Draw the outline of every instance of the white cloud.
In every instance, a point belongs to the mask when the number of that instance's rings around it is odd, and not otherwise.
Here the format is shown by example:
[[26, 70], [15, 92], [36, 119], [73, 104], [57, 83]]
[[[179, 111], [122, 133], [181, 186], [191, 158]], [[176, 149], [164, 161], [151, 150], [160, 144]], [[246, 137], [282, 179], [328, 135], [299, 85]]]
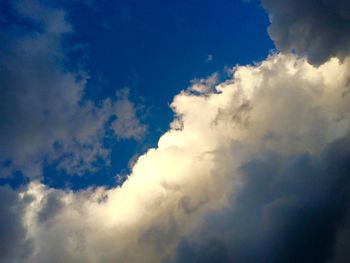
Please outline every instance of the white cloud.
[[202, 79], [195, 79], [191, 81], [191, 87], [189, 87], [189, 90], [194, 92], [203, 93], [201, 94], [211, 93], [215, 87], [215, 86], [218, 82], [218, 75], [217, 73], [213, 73], [213, 74], [206, 78]]
[[[215, 92], [196, 95], [191, 90], [182, 92], [176, 96], [172, 104], [178, 122], [181, 126], [171, 129], [160, 138], [158, 146], [138, 158], [128, 179], [122, 186], [109, 190], [101, 188], [77, 192], [53, 190], [34, 182], [21, 193], [22, 198], [31, 199], [31, 203], [25, 209], [24, 224], [35, 250], [27, 262], [161, 262], [166, 259], [171, 262], [173, 255], [176, 262], [190, 262], [183, 249], [182, 238], [187, 237], [191, 242], [200, 243], [218, 232], [216, 249], [207, 252], [208, 258], [212, 257], [211, 251], [229, 262], [231, 256], [225, 249], [225, 241], [229, 240], [232, 245], [230, 252], [240, 251], [238, 241], [255, 240], [259, 246], [260, 230], [289, 222], [278, 212], [295, 206], [297, 211], [323, 202], [324, 193], [333, 198], [333, 190], [342, 192], [322, 164], [319, 170], [293, 162], [301, 156], [307, 155], [312, 159], [322, 155], [333, 142], [349, 135], [350, 113], [348, 109], [350, 96], [342, 96], [349, 76], [350, 59], [341, 64], [336, 58], [316, 69], [304, 60], [293, 56], [276, 54], [256, 66], [235, 67], [233, 78], [217, 85]], [[272, 168], [259, 169], [259, 159], [264, 164], [265, 157]], [[348, 185], [342, 173], [334, 170], [334, 176]], [[335, 165], [332, 158], [338, 162], [338, 157], [330, 154], [326, 165]], [[238, 219], [246, 233], [232, 226]], [[202, 262], [199, 254], [203, 251], [200, 247], [192, 256]], [[261, 218], [255, 214], [261, 209], [265, 211], [265, 217]], [[220, 212], [227, 216], [227, 210], [232, 211], [233, 217], [220, 217]], [[220, 225], [211, 225], [213, 215], [222, 219], [215, 219]], [[348, 149], [344, 148], [343, 154], [347, 158]], [[333, 228], [331, 233], [336, 233], [340, 228]], [[245, 221], [240, 217], [234, 217], [248, 215]], [[254, 246], [248, 247], [254, 255]], [[316, 174], [308, 176], [308, 171]], [[261, 186], [262, 193], [256, 190]], [[250, 181], [253, 176], [256, 180]]]

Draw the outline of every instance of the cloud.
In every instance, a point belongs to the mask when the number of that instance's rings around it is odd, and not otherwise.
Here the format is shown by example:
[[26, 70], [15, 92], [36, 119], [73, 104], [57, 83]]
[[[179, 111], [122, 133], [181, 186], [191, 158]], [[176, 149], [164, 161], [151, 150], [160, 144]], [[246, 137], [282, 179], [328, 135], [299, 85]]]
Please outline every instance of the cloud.
[[206, 59], [206, 63], [208, 63], [212, 61], [213, 59], [213, 55], [212, 54], [208, 54]]
[[[298, 52], [307, 56], [308, 60], [291, 54], [273, 54], [259, 64], [235, 67], [230, 78], [220, 84], [215, 73], [206, 79], [194, 80], [191, 87], [177, 95], [171, 105], [175, 116], [169, 130], [160, 137], [157, 147], [150, 149], [136, 160], [126, 181], [116, 188], [91, 188], [79, 191], [52, 189], [36, 180], [43, 160], [60, 160], [60, 168], [75, 173], [92, 168], [96, 157], [108, 158], [108, 150], [102, 144], [107, 123], [117, 139], [140, 139], [146, 128], [137, 118], [137, 107], [128, 98], [128, 91], [124, 90], [117, 94], [115, 99], [109, 98], [97, 104], [83, 97], [87, 75], [65, 70], [64, 63], [65, 54], [60, 42], [72, 29], [65, 19], [64, 11], [43, 6], [35, 1], [23, 1], [17, 7], [17, 12], [35, 22], [37, 28], [25, 33], [19, 26], [8, 27], [1, 33], [0, 80], [2, 84], [0, 109], [1, 125], [1, 159], [4, 166], [22, 170], [32, 177], [30, 183], [15, 191], [6, 187], [0, 188], [0, 218], [1, 224], [0, 261], [38, 263], [53, 262], [174, 262], [312, 262], [336, 263], [349, 261], [350, 203], [350, 123], [349, 98], [350, 59], [337, 42], [331, 43], [331, 49], [315, 46], [313, 53], [303, 47]], [[272, 36], [281, 11], [289, 10], [292, 18], [296, 13], [291, 2], [272, 6], [276, 12], [270, 10], [272, 1], [263, 1], [264, 6], [269, 10], [272, 22], [271, 31]], [[326, 18], [332, 20], [342, 14], [336, 12]], [[306, 41], [305, 35], [297, 33], [298, 41]], [[310, 13], [318, 15], [321, 9], [317, 8]], [[295, 2], [308, 8], [307, 2]], [[295, 48], [288, 39], [284, 44]]]
[[289, 0], [285, 1], [271, 0], [262, 0], [262, 5], [268, 12], [271, 24], [268, 30], [269, 34], [279, 50], [287, 53], [294, 50], [299, 54], [307, 56], [309, 62], [316, 65], [320, 65], [332, 57], [338, 57], [342, 60], [350, 54], [350, 3], [346, 0], [324, 0], [320, 1], [308, 0]]
[[7, 263], [14, 262], [23, 262], [24, 259], [31, 254], [32, 250], [32, 245], [30, 241], [26, 236], [26, 229], [22, 222], [23, 214], [23, 210], [27, 204], [25, 202], [30, 200], [23, 200], [22, 204], [18, 195], [19, 194], [7, 187], [0, 187], [0, 224], [1, 222], [0, 233], [1, 237], [0, 244], [0, 258], [1, 262]]
[[319, 262], [341, 262], [350, 256], [345, 249], [348, 245], [349, 218], [349, 160], [350, 156], [349, 129], [349, 96], [343, 94], [350, 72], [350, 60], [346, 59], [343, 63], [334, 58], [316, 69], [306, 61], [291, 55], [274, 54], [258, 65], [235, 67], [232, 78], [211, 88], [213, 92], [195, 93], [191, 88], [177, 95], [171, 105], [176, 116], [171, 129], [160, 138], [157, 146], [138, 158], [129, 176], [122, 186], [112, 189], [97, 188], [76, 192], [51, 189], [37, 182], [33, 182], [26, 188], [20, 191], [19, 197], [33, 200], [25, 207], [23, 220], [26, 231], [33, 248], [27, 262], [166, 262], [257, 262], [283, 262], [290, 259], [294, 262], [309, 262], [315, 259]]
[[[349, 240], [338, 238], [340, 233], [348, 231], [350, 218], [349, 209], [349, 198], [350, 182], [348, 177], [350, 156], [350, 138], [346, 137], [332, 143], [320, 155], [314, 156], [307, 153], [294, 156], [281, 156], [277, 153], [261, 152], [251, 160], [241, 166], [244, 188], [231, 199], [229, 207], [215, 214], [211, 214], [204, 227], [196, 234], [183, 239], [178, 247], [175, 262], [185, 263], [190, 262], [339, 262], [336, 258], [341, 258], [341, 262], [347, 262], [350, 258], [346, 250], [336, 252], [338, 244], [344, 247], [349, 246]], [[212, 247], [213, 239], [220, 251], [208, 255], [207, 248]], [[200, 259], [204, 253], [205, 259]], [[218, 257], [224, 260], [218, 261]]]
[[15, 21], [4, 26], [0, 34], [1, 43], [0, 62], [0, 131], [0, 163], [7, 163], [10, 168], [6, 173], [2, 171], [1, 176], [10, 176], [13, 171], [22, 171], [26, 176], [37, 178], [41, 176], [43, 161], [51, 163], [58, 162], [57, 168], [72, 174], [81, 174], [87, 171], [94, 171], [96, 162], [99, 158], [108, 162], [110, 149], [104, 148], [103, 139], [106, 135], [106, 126], [111, 118], [115, 118], [111, 128], [118, 138], [127, 139], [140, 138], [146, 130], [146, 126], [139, 122], [137, 108], [126, 95], [120, 98], [109, 98], [98, 103], [84, 97], [84, 88], [90, 76], [83, 70], [69, 71], [66, 66], [67, 60], [66, 51], [63, 47], [62, 42], [68, 34], [73, 34], [73, 26], [67, 22], [65, 11], [37, 1], [17, 1], [14, 7], [16, 17], [27, 20], [28, 26]]
[[191, 85], [192, 84], [189, 88], [190, 91], [196, 92], [200, 94], [208, 94], [212, 92], [215, 87], [215, 83], [216, 85], [218, 82], [218, 75], [217, 73], [213, 73], [213, 74], [206, 78], [202, 79], [195, 79], [191, 81]]
[[122, 89], [117, 94], [118, 100], [113, 106], [113, 112], [117, 112], [115, 113], [116, 119], [112, 123], [112, 127], [114, 131], [117, 138], [122, 139], [133, 139], [137, 140], [141, 138], [146, 132], [147, 126], [141, 123], [136, 114], [138, 110], [135, 106], [129, 99], [129, 89]]

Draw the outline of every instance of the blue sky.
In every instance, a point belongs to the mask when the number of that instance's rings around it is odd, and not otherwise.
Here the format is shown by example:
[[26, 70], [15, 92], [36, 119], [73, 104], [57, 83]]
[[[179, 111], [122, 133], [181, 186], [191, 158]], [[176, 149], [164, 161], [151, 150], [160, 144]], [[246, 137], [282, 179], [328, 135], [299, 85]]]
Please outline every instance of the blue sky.
[[[152, 1], [148, 2], [140, 1], [101, 1], [93, 4], [93, 8], [79, 5], [72, 8], [71, 20], [77, 31], [76, 39], [82, 43], [86, 43], [89, 56], [86, 63], [91, 77], [87, 86], [87, 95], [93, 99], [113, 96], [117, 89], [128, 87], [134, 99], [141, 101], [145, 108], [143, 112], [145, 120], [150, 127], [142, 143], [148, 147], [156, 145], [159, 135], [167, 130], [169, 123], [173, 117], [169, 104], [177, 93], [190, 85], [190, 81], [195, 78], [203, 78], [216, 71], [224, 73], [225, 67], [231, 67], [237, 64], [244, 64], [259, 60], [266, 56], [273, 46], [266, 30], [268, 18], [258, 3], [245, 3], [237, 1], [219, 1], [213, 9], [212, 1], [177, 1], [170, 3], [162, 1]], [[116, 146], [113, 172], [126, 167], [128, 159], [125, 155], [131, 157], [134, 153], [125, 148], [132, 147], [124, 144]], [[208, 56], [213, 58], [208, 60]]]
[[[55, 4], [56, 8], [65, 8], [66, 19], [72, 28], [72, 32], [65, 34], [62, 39], [65, 70], [74, 72], [83, 70], [89, 77], [84, 88], [84, 98], [96, 103], [108, 98], [113, 98], [118, 91], [128, 88], [132, 102], [136, 103], [140, 109], [138, 114], [148, 128], [139, 140], [122, 140], [108, 139], [107, 143], [111, 150], [111, 162], [109, 166], [101, 168], [83, 177], [59, 171], [54, 167], [55, 163], [44, 165], [45, 182], [54, 187], [64, 187], [68, 184], [75, 189], [96, 185], [115, 185], [114, 174], [125, 174], [129, 172], [128, 162], [136, 155], [143, 153], [147, 148], [156, 146], [159, 136], [167, 130], [174, 114], [169, 106], [175, 94], [191, 85], [191, 80], [204, 78], [217, 71], [222, 79], [226, 78], [225, 69], [240, 64], [245, 64], [261, 60], [273, 49], [273, 45], [267, 33], [268, 18], [259, 2], [220, 1], [213, 8], [212, 1], [178, 1], [171, 3], [160, 1], [94, 1], [90, 2], [70, 1], [60, 1]], [[2, 4], [3, 22], [5, 26], [20, 23], [23, 28], [36, 26], [27, 21], [20, 19], [9, 2], [5, 0]]]
[[[72, 17], [78, 33], [78, 40], [84, 43], [88, 43], [89, 57], [88, 67], [92, 77], [87, 87], [88, 93], [92, 98], [110, 96], [114, 94], [117, 89], [128, 87], [136, 99], [140, 96], [146, 109], [144, 112], [149, 128], [145, 142], [154, 145], [160, 134], [166, 130], [173, 115], [168, 105], [179, 91], [185, 89], [190, 85], [190, 81], [195, 78], [203, 78], [216, 71], [222, 72], [226, 66], [230, 67], [236, 64], [245, 64], [265, 57], [273, 46], [267, 34], [266, 29], [268, 18], [258, 3], [244, 3], [240, 1], [220, 1], [213, 9], [211, 1], [176, 1], [172, 3], [161, 1], [146, 2], [142, 1], [120, 1], [114, 3], [101, 1], [92, 8], [88, 7], [77, 13], [77, 17]], [[88, 17], [95, 18], [93, 23], [86, 23]], [[212, 60], [206, 61], [211, 54]], [[123, 154], [116, 154], [117, 159]], [[121, 166], [126, 165], [125, 159]], [[126, 147], [121, 145], [122, 150]]]
[[350, 109], [350, 5], [348, 0], [219, 0], [154, 1], [70, 0], [2, 0], [0, 4], [0, 263], [127, 263], [244, 263], [248, 262], [271, 263], [337, 263], [350, 262]]

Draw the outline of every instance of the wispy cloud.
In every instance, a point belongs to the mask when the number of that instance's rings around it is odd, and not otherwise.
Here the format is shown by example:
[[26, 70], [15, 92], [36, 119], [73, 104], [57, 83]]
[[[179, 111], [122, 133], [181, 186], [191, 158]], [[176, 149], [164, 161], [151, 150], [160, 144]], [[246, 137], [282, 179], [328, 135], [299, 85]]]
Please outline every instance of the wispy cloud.
[[212, 61], [213, 59], [213, 55], [212, 54], [208, 54], [207, 58], [206, 59], [206, 63], [208, 63]]
[[0, 107], [1, 131], [0, 140], [1, 144], [0, 161], [9, 161], [11, 169], [7, 172], [19, 170], [29, 177], [41, 177], [42, 161], [59, 161], [58, 167], [70, 173], [79, 174], [89, 170], [94, 170], [94, 163], [98, 157], [108, 161], [109, 149], [104, 148], [103, 139], [106, 133], [105, 126], [110, 118], [116, 117], [112, 128], [119, 138], [131, 139], [140, 138], [147, 128], [139, 122], [137, 114], [137, 108], [126, 95], [115, 99], [107, 99], [98, 105], [90, 100], [84, 99], [84, 90], [89, 77], [87, 73], [80, 69], [73, 72], [65, 69], [66, 53], [62, 45], [62, 41], [67, 34], [71, 34], [73, 30], [71, 25], [67, 22], [64, 10], [59, 9], [44, 5], [38, 1], [20, 1], [15, 5], [16, 15], [36, 25], [25, 33], [23, 24], [5, 26], [1, 34], [1, 46], [0, 63], [1, 67], [0, 78], [1, 86]]

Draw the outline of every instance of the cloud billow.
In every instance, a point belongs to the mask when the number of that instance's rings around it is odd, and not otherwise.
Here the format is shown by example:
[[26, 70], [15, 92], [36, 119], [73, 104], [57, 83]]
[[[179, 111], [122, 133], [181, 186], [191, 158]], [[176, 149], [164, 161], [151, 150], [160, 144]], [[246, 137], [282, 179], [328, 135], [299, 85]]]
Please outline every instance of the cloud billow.
[[261, 0], [262, 4], [269, 14], [271, 24], [268, 31], [277, 48], [283, 52], [289, 52], [294, 51], [301, 55], [305, 55], [311, 64], [319, 65], [325, 62], [332, 57], [338, 57], [343, 59], [350, 54], [350, 2], [346, 0], [289, 0], [285, 1], [271, 0]]
[[[194, 80], [192, 87], [177, 94], [171, 105], [175, 116], [168, 131], [161, 136], [156, 147], [150, 149], [136, 160], [126, 181], [116, 188], [90, 188], [79, 191], [52, 189], [32, 177], [30, 183], [16, 190], [0, 188], [0, 231], [2, 238], [0, 244], [0, 261], [8, 263], [85, 262], [173, 263], [238, 262], [299, 262], [341, 263], [350, 261], [348, 249], [350, 245], [350, 98], [349, 94], [350, 58], [337, 41], [328, 42], [329, 48], [317, 45], [310, 51], [312, 37], [299, 32], [314, 25], [303, 23], [291, 42], [287, 37], [280, 43], [276, 40], [280, 30], [288, 28], [289, 22], [278, 21], [287, 10], [294, 19], [299, 7], [308, 8], [313, 2], [288, 1], [276, 3], [268, 0], [262, 2], [270, 14], [272, 22], [270, 32], [283, 53], [272, 54], [263, 61], [254, 65], [238, 66], [231, 70], [232, 75], [220, 84], [215, 73], [207, 79]], [[19, 67], [22, 55], [9, 62], [2, 53], [0, 79], [13, 88], [0, 90], [11, 103], [3, 102], [0, 113], [7, 120], [1, 124], [8, 132], [1, 134], [6, 150], [1, 157], [13, 158], [17, 166], [25, 167], [41, 157], [56, 156], [50, 147], [57, 140], [61, 141], [62, 152], [73, 152], [89, 166], [96, 156], [104, 156], [99, 143], [104, 134], [103, 125], [112, 114], [115, 118], [111, 126], [118, 138], [138, 138], [145, 130], [136, 117], [135, 106], [129, 100], [125, 90], [118, 94], [117, 101], [106, 99], [100, 108], [89, 101], [81, 102], [84, 83], [78, 82], [73, 73], [67, 73], [57, 65], [47, 43], [58, 43], [62, 32], [69, 29], [57, 13], [54, 25], [42, 34], [16, 39], [15, 54], [25, 53], [33, 68]], [[335, 24], [330, 24], [322, 38], [331, 34], [340, 41], [347, 37], [330, 28]], [[311, 12], [310, 21], [324, 12], [320, 6], [331, 5], [329, 1], [324, 1]], [[327, 18], [342, 16], [347, 20], [347, 13], [342, 13], [333, 4], [334, 12]], [[284, 53], [290, 49], [294, 49], [307, 57]], [[48, 9], [38, 17], [46, 20]], [[24, 49], [25, 43], [30, 43], [31, 50]], [[87, 152], [82, 151], [81, 146], [89, 146]], [[12, 122], [8, 116], [15, 117], [18, 123]], [[50, 53], [49, 60], [44, 59], [46, 52]]]
[[313, 259], [319, 262], [341, 262], [350, 258], [347, 250], [349, 227], [349, 160], [350, 156], [348, 96], [341, 96], [350, 75], [348, 58], [342, 63], [334, 59], [317, 68], [296, 56], [275, 54], [258, 65], [235, 67], [232, 78], [211, 88], [216, 92], [193, 93], [192, 88], [177, 95], [172, 104], [176, 116], [171, 129], [160, 138], [157, 147], [140, 156], [133, 167], [132, 172], [122, 186], [110, 189], [99, 188], [76, 192], [51, 189], [35, 181], [21, 191], [20, 196], [32, 201], [26, 207], [23, 217], [28, 237], [35, 252], [28, 257], [28, 262], [46, 262], [55, 258], [59, 262], [167, 262], [283, 262], [308, 262]]
[[[244, 188], [232, 199], [229, 207], [218, 213], [211, 214], [203, 229], [196, 235], [183, 239], [178, 246], [175, 261], [183, 263], [193, 262], [346, 262], [350, 257], [349, 253], [345, 250], [337, 252], [339, 246], [349, 246], [349, 240], [342, 239], [338, 234], [344, 231], [349, 232], [350, 176], [350, 138], [346, 137], [333, 142], [320, 155], [314, 156], [305, 153], [297, 156], [284, 156], [274, 153], [263, 152], [241, 167], [241, 171], [244, 177]], [[212, 247], [213, 239], [221, 250], [210, 255], [207, 251]], [[225, 259], [218, 261], [219, 256]], [[201, 259], [202, 255], [206, 255], [205, 259]]]

